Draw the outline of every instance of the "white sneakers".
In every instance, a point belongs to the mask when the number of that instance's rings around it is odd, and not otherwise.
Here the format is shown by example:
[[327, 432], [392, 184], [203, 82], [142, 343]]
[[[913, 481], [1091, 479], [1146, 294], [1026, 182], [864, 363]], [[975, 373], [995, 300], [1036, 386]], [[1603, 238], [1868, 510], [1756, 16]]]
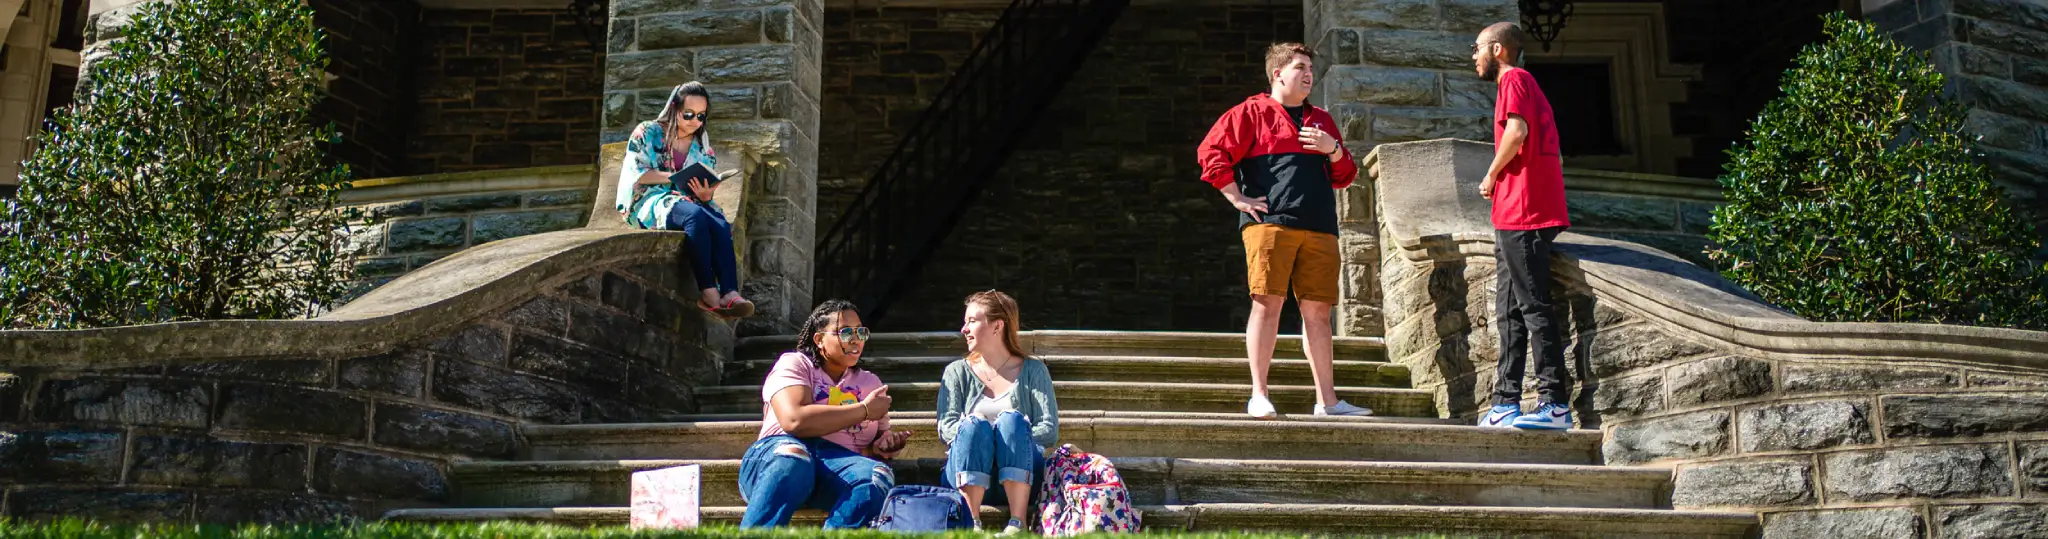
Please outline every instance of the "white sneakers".
[[1369, 416], [1373, 415], [1373, 411], [1369, 408], [1352, 405], [1340, 399], [1336, 404], [1328, 407], [1319, 404], [1315, 406], [1314, 415], [1319, 416]]
[[[1313, 414], [1317, 416], [1369, 416], [1374, 413], [1371, 409], [1350, 404], [1340, 399], [1336, 404], [1328, 407], [1319, 404], [1315, 405]], [[1275, 407], [1265, 395], [1254, 394], [1247, 403], [1247, 414], [1256, 419], [1274, 419], [1277, 415]]]
[[1274, 419], [1277, 415], [1275, 407], [1265, 395], [1258, 394], [1254, 394], [1249, 401], [1247, 405], [1247, 414], [1256, 419]]

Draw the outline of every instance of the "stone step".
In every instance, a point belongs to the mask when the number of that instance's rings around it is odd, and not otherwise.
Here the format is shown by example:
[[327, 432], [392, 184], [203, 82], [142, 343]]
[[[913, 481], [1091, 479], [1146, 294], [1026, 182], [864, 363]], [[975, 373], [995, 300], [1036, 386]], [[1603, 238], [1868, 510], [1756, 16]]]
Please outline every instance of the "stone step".
[[[1020, 331], [1020, 341], [1032, 355], [1112, 355], [1188, 357], [1243, 358], [1246, 354], [1244, 335], [1236, 333], [1052, 330]], [[961, 356], [967, 352], [965, 342], [957, 332], [915, 332], [911, 333], [876, 333], [867, 343], [864, 354], [881, 357]], [[771, 360], [795, 347], [795, 336], [763, 336], [739, 339], [734, 357], [744, 360]], [[1334, 357], [1341, 360], [1386, 361], [1382, 339], [1363, 337], [1334, 337], [1333, 344]], [[1275, 343], [1275, 358], [1302, 359], [1303, 338], [1284, 334]]]
[[[1062, 415], [1060, 442], [1113, 457], [1223, 458], [1273, 460], [1353, 460], [1423, 462], [1475, 462], [1578, 465], [1600, 463], [1601, 434], [1598, 430], [1530, 431], [1465, 426], [1347, 421], [1282, 421], [1138, 418], [1110, 416], [1070, 418]], [[522, 427], [527, 460], [736, 459], [757, 439], [759, 421], [736, 422], [561, 425], [529, 425]], [[943, 458], [945, 450], [932, 419], [893, 421], [891, 426], [914, 433], [900, 458]]]
[[[1618, 539], [1733, 539], [1753, 537], [1757, 532], [1757, 515], [1746, 513], [1669, 510], [1434, 506], [1250, 504], [1197, 504], [1173, 506], [1138, 506], [1141, 518], [1147, 531], [1285, 532], [1339, 535], [1410, 537], [1470, 536], [1557, 539], [1611, 538]], [[423, 522], [526, 521], [581, 526], [619, 526], [628, 523], [628, 507], [558, 507], [554, 508], [414, 509], [386, 512], [385, 520]], [[702, 514], [707, 523], [735, 524], [744, 512], [743, 506], [706, 507]], [[1004, 510], [984, 507], [981, 522], [988, 527], [1000, 526], [1008, 518]], [[793, 525], [816, 526], [824, 515], [813, 509], [800, 512]]]
[[[1235, 421], [1252, 419], [1241, 413], [1202, 413], [1178, 412], [1078, 410], [1063, 409], [1059, 415], [1064, 419], [1103, 418], [1208, 420], [1221, 421]], [[1440, 425], [1468, 425], [1471, 421], [1452, 418], [1374, 416], [1317, 416], [1306, 414], [1280, 414], [1273, 421], [1387, 423]], [[762, 416], [758, 411], [750, 412], [681, 415], [668, 423], [724, 422], [733, 421], [759, 421]], [[936, 420], [936, 411], [904, 411], [898, 410], [888, 414], [892, 421], [923, 420]], [[555, 428], [555, 425], [533, 425], [529, 428], [542, 429]]]
[[[1143, 411], [1167, 410], [1189, 412], [1227, 413], [1243, 411], [1251, 390], [1247, 383], [1226, 384], [1055, 381], [1054, 388], [1060, 407], [1093, 410]], [[1417, 389], [1338, 386], [1336, 390], [1338, 397], [1356, 405], [1372, 408], [1379, 415], [1418, 417], [1432, 417], [1437, 414], [1432, 392]], [[731, 413], [758, 412], [762, 406], [759, 384], [699, 388], [696, 393], [700, 413]], [[892, 410], [935, 410], [940, 382], [895, 383], [885, 379], [893, 399]], [[1269, 396], [1276, 407], [1286, 413], [1311, 414], [1315, 400], [1312, 386], [1269, 386]]]
[[[1045, 362], [1054, 379], [1066, 381], [1168, 382], [1249, 384], [1249, 361], [1241, 357], [1224, 358], [1116, 356], [1033, 356]], [[892, 383], [941, 381], [945, 366], [960, 359], [958, 355], [916, 357], [863, 357], [859, 366]], [[1407, 388], [1411, 386], [1408, 367], [1391, 363], [1349, 360], [1334, 362], [1336, 385]], [[1313, 380], [1307, 360], [1274, 360], [1269, 371], [1270, 384], [1313, 385]], [[775, 362], [772, 358], [735, 362], [727, 368], [726, 383], [736, 385], [760, 384]]]
[[[1112, 457], [1137, 504], [1158, 505], [1205, 503], [1334, 503], [1509, 506], [1556, 505], [1599, 508], [1669, 508], [1670, 471], [1663, 469], [1507, 464], [1251, 460]], [[738, 459], [714, 460], [634, 460], [455, 463], [456, 504], [475, 507], [629, 506], [631, 473], [692, 464], [702, 467], [702, 503], [709, 505], [744, 505], [736, 485], [740, 464]], [[892, 466], [898, 484], [941, 484], [942, 458], [898, 459]]]

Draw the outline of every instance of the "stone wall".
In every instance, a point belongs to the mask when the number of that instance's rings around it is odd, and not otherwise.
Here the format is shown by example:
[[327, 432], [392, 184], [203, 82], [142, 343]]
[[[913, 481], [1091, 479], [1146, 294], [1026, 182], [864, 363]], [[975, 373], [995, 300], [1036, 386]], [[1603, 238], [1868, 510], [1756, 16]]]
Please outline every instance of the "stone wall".
[[[1813, 323], [1768, 306], [1712, 272], [1643, 246], [1568, 233], [1559, 239], [1551, 266], [1580, 427], [1605, 430], [1604, 459], [1608, 465], [1675, 467], [1674, 508], [1758, 510], [1766, 537], [1978, 537], [2039, 535], [2048, 507], [2041, 497], [2048, 475], [2048, 349], [2048, 333], [1940, 325]], [[1433, 389], [1444, 415], [1468, 420], [1486, 405], [1495, 381], [1498, 336], [1491, 321], [1495, 264], [1483, 200], [1476, 196], [1476, 175], [1492, 157], [1489, 146], [1470, 142], [1435, 141], [1381, 147], [1379, 184], [1388, 355], [1410, 367], [1416, 388]]]
[[591, 209], [593, 166], [563, 166], [363, 180], [347, 192], [342, 202], [361, 213], [362, 219], [351, 223], [350, 252], [358, 257], [355, 271], [365, 290], [472, 246], [515, 237], [580, 227], [586, 223]]
[[712, 121], [707, 124], [714, 145], [725, 159], [746, 159], [749, 177], [742, 212], [751, 215], [743, 251], [749, 267], [741, 292], [757, 304], [757, 315], [740, 323], [743, 335], [784, 334], [795, 331], [811, 308], [813, 251], [817, 230], [816, 195], [821, 84], [823, 0], [731, 1], [701, 2], [613, 2], [604, 72], [603, 142], [622, 142], [637, 122], [654, 118], [674, 86], [694, 79], [712, 87]]
[[1707, 239], [1713, 211], [1722, 201], [1721, 188], [1717, 180], [1569, 169], [1566, 173], [1567, 196], [1572, 232], [1642, 244], [1659, 249], [1702, 267], [1713, 267], [1704, 251], [1712, 245]]
[[[2036, 228], [2048, 237], [2048, 91], [2048, 5], [2029, 0], [1888, 0], [1864, 16], [1905, 44], [1931, 52], [1937, 67], [1950, 77], [1952, 93], [1971, 108], [1968, 127], [1981, 136], [1980, 150], [2016, 205], [2031, 209]], [[2048, 246], [2040, 254], [2048, 258]]]
[[[1267, 88], [1261, 69], [1264, 49], [1273, 42], [1301, 40], [1301, 13], [1290, 5], [1139, 5], [1131, 6], [1114, 25], [919, 276], [921, 283], [893, 308], [885, 327], [924, 330], [953, 327], [959, 319], [961, 299], [971, 292], [997, 287], [1021, 299], [1026, 327], [1241, 331], [1248, 314], [1242, 249], [1233, 212], [1211, 186], [1201, 183], [1193, 149], [1222, 112]], [[827, 18], [848, 26], [830, 30], [850, 40], [833, 42], [827, 79], [851, 89], [849, 98], [828, 97], [826, 114], [846, 136], [828, 138], [833, 183], [820, 191], [821, 213], [833, 215], [823, 200], [849, 201], [919, 113], [972, 43], [967, 33], [991, 17], [986, 11], [888, 9]], [[1298, 317], [1289, 308], [1283, 331], [1298, 332]]]
[[[8, 357], [9, 370], [0, 375], [0, 517], [23, 518], [83, 517], [108, 521], [315, 522], [337, 518], [372, 519], [391, 507], [431, 506], [450, 499], [449, 464], [455, 460], [513, 458], [519, 423], [659, 422], [696, 411], [692, 388], [716, 384], [734, 341], [731, 330], [674, 293], [691, 285], [672, 261], [677, 243], [641, 244], [644, 253], [605, 257], [616, 262], [587, 266], [558, 278], [515, 271], [483, 276], [489, 284], [549, 279], [522, 289], [521, 300], [377, 353], [248, 356], [224, 345], [211, 349], [212, 357], [60, 361], [61, 353]], [[114, 338], [89, 331], [30, 336], [0, 334], [10, 350], [34, 349], [15, 341], [31, 338], [65, 351], [64, 339], [137, 343], [170, 338], [227, 344], [247, 333], [228, 327], [118, 328]], [[393, 308], [392, 297], [430, 296], [424, 304], [477, 304], [483, 292], [441, 300], [439, 289], [474, 272], [452, 271], [411, 281], [411, 288], [364, 301], [357, 311]], [[472, 251], [480, 264], [520, 264], [538, 242]], [[265, 342], [264, 346], [319, 350], [342, 345], [328, 342]], [[343, 326], [354, 316], [345, 310], [329, 316]], [[136, 355], [149, 357], [177, 347], [166, 346]]]
[[604, 51], [592, 44], [575, 16], [567, 10], [427, 10], [421, 15], [420, 57], [417, 61], [418, 97], [405, 152], [408, 173], [414, 174], [593, 163], [597, 152]]
[[414, 101], [411, 68], [419, 52], [417, 40], [421, 10], [410, 0], [313, 0], [315, 24], [322, 30], [328, 63], [328, 96], [315, 108], [316, 119], [333, 122], [342, 140], [328, 149], [330, 158], [349, 165], [355, 177], [379, 177], [405, 174], [410, 112]]

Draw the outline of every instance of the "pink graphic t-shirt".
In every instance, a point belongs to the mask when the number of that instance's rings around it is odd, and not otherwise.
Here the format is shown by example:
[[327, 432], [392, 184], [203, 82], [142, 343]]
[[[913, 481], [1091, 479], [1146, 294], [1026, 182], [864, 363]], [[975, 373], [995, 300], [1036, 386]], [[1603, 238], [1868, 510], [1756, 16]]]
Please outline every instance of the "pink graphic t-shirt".
[[[841, 405], [858, 403], [866, 392], [882, 385], [881, 380], [871, 372], [861, 369], [851, 370], [835, 384], [823, 369], [813, 366], [809, 359], [797, 352], [787, 352], [780, 357], [764, 381], [761, 394], [763, 402], [763, 425], [756, 439], [786, 433], [781, 427], [770, 401], [776, 393], [793, 386], [809, 388], [813, 404]], [[827, 440], [857, 452], [871, 444], [880, 433], [887, 432], [890, 426], [887, 416], [880, 419], [868, 421], [822, 436]]]

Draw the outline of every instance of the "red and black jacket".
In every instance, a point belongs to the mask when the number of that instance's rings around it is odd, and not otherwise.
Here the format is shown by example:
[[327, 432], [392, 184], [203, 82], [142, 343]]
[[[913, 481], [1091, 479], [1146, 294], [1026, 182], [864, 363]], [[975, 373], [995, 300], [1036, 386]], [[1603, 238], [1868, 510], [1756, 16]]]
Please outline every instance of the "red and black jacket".
[[[1251, 198], [1265, 197], [1269, 210], [1261, 221], [1253, 221], [1249, 214], [1240, 213], [1240, 228], [1258, 222], [1333, 234], [1338, 232], [1334, 189], [1350, 186], [1357, 176], [1357, 166], [1343, 143], [1337, 124], [1325, 110], [1308, 105], [1298, 126], [1281, 103], [1266, 93], [1252, 96], [1220, 117], [1197, 149], [1204, 181], [1219, 189], [1236, 182], [1242, 194]], [[1334, 159], [1300, 143], [1298, 136], [1300, 126], [1316, 127], [1338, 138], [1338, 153]]]

